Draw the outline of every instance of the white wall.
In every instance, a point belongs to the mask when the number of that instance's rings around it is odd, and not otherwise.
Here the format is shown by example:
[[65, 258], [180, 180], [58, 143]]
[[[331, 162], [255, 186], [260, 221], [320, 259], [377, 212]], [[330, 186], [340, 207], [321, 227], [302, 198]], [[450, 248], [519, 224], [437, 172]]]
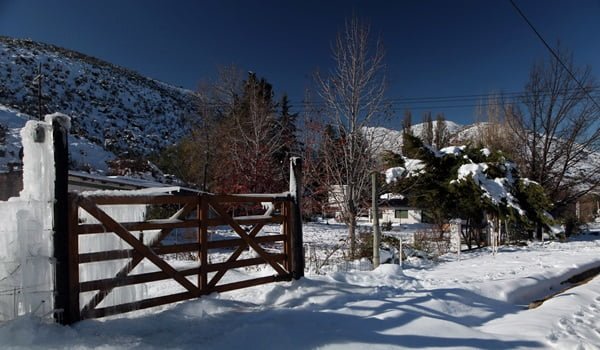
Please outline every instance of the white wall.
[[[54, 302], [55, 268], [53, 246], [53, 222], [55, 173], [52, 122], [56, 117], [68, 129], [69, 118], [63, 115], [56, 114], [46, 117], [46, 121], [29, 121], [21, 131], [22, 142], [24, 149], [23, 183], [24, 187], [19, 196], [5, 201], [0, 201], [0, 321], [9, 320], [24, 314], [31, 314], [53, 319]], [[115, 234], [85, 235], [79, 239], [80, 253], [116, 249], [125, 249], [129, 246], [114, 235]], [[94, 264], [81, 264], [80, 269], [80, 281], [114, 276], [128, 261], [108, 262], [99, 267]], [[116, 288], [102, 305], [107, 306], [137, 300], [147, 293], [144, 285]], [[118, 221], [138, 221], [144, 219], [146, 209], [145, 205], [127, 206], [120, 205], [113, 208], [105, 206], [104, 210]], [[44, 134], [43, 142], [35, 142], [33, 136], [37, 129], [42, 129]], [[85, 293], [79, 296], [82, 308], [93, 293]], [[92, 218], [80, 212], [80, 218], [88, 222], [95, 222]], [[146, 240], [153, 238], [151, 232], [147, 232]]]
[[[21, 131], [22, 142], [24, 149], [24, 161], [23, 175], [24, 187], [19, 197], [11, 198], [7, 201], [0, 201], [0, 284], [0, 320], [7, 320], [25, 314], [34, 314], [51, 318], [53, 309], [54, 275], [53, 246], [52, 236], [53, 220], [54, 187], [55, 175], [52, 131], [52, 118], [65, 118], [57, 115], [47, 116], [45, 122], [29, 121]], [[43, 130], [44, 138], [43, 142], [35, 142], [33, 136], [37, 129]]]
[[[385, 223], [390, 222], [393, 224], [412, 224], [421, 223], [422, 216], [421, 214], [421, 210], [414, 209], [410, 208], [409, 209], [405, 208], [381, 208], [380, 211], [382, 215], [378, 222]], [[395, 217], [395, 210], [408, 210], [408, 218], [399, 219]]]

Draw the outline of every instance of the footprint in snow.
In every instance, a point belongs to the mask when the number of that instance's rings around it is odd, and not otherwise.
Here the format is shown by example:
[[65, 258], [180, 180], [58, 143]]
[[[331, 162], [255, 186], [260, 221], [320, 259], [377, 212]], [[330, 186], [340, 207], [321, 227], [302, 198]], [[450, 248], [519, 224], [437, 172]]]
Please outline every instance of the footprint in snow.
[[565, 332], [571, 335], [576, 335], [576, 331], [575, 331], [570, 323], [567, 319], [563, 318], [561, 318], [558, 323], [563, 328]]
[[545, 337], [552, 343], [556, 343], [560, 337], [553, 331], [548, 335]]

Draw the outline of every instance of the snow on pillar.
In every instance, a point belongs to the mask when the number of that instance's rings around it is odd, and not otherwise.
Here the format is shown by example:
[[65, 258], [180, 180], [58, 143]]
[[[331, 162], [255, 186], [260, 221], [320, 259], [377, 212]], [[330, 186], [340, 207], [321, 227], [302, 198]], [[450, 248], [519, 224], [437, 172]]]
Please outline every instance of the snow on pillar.
[[68, 128], [69, 118], [63, 115], [54, 114], [46, 117], [45, 121], [29, 121], [21, 131], [21, 136], [24, 154], [23, 161], [23, 189], [19, 196], [0, 202], [0, 213], [3, 223], [0, 227], [0, 290], [13, 292], [0, 294], [0, 320], [11, 319], [24, 314], [34, 314], [40, 316], [51, 316], [54, 309], [53, 301], [54, 287], [53, 238], [54, 185], [55, 179], [52, 121], [57, 120]]

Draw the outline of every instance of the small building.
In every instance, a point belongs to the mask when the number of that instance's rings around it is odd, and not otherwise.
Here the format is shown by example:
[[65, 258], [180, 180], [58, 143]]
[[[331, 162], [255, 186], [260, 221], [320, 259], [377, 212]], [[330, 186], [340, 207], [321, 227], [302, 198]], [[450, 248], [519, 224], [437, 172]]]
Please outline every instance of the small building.
[[[379, 204], [379, 220], [380, 224], [391, 222], [393, 224], [416, 224], [422, 222], [422, 210], [418, 208], [409, 205], [408, 199], [400, 195], [390, 194], [386, 194], [381, 197]], [[371, 214], [371, 209], [369, 212], [369, 219], [372, 223]]]

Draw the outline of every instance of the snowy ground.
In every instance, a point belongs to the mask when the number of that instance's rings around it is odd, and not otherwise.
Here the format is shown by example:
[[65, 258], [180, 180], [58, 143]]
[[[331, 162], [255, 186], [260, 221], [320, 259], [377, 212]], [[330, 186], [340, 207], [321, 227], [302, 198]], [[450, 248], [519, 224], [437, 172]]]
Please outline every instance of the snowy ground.
[[[560, 282], [591, 267], [600, 266], [600, 236], [589, 236], [569, 243], [537, 243], [524, 247], [503, 247], [496, 256], [485, 250], [462, 254], [459, 261], [456, 255], [443, 256], [438, 262], [424, 262], [414, 258], [405, 263], [403, 271], [398, 265], [383, 265], [375, 271], [355, 271], [331, 272], [326, 275], [312, 274], [298, 281], [278, 283], [213, 295], [177, 304], [96, 320], [86, 320], [70, 327], [45, 323], [33, 317], [23, 317], [0, 325], [0, 348], [15, 349], [46, 348], [153, 349], [173, 348], [184, 349], [267, 349], [272, 348], [295, 349], [319, 348], [336, 349], [443, 348], [523, 348], [600, 349], [600, 278], [562, 292], [535, 309], [527, 309], [528, 303], [565, 288]], [[326, 243], [327, 247], [333, 248], [344, 238], [342, 226], [312, 224], [305, 227], [305, 241]]]

